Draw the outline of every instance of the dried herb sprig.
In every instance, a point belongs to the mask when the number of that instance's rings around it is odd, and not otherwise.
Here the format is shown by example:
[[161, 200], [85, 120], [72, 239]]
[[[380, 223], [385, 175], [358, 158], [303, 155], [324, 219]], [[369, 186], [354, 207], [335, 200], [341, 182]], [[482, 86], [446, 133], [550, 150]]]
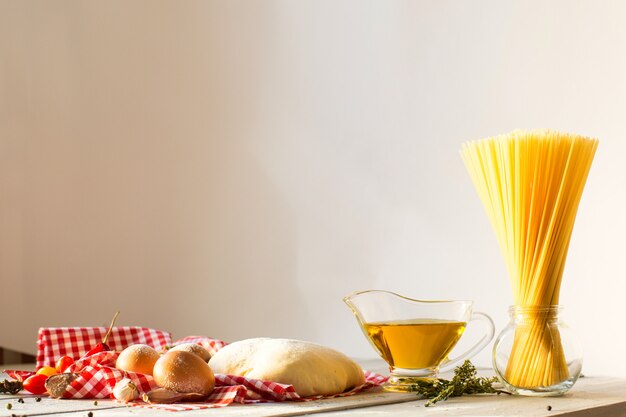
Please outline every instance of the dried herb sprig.
[[494, 389], [493, 384], [498, 381], [496, 377], [487, 378], [483, 377], [477, 377], [477, 371], [474, 365], [468, 359], [460, 366], [455, 368], [454, 375], [451, 380], [447, 380], [439, 378], [419, 380], [411, 386], [411, 390], [416, 392], [424, 398], [430, 399], [425, 405], [427, 407], [440, 401], [444, 401], [451, 397], [463, 396], [464, 394], [509, 393], [505, 391]]
[[23, 385], [21, 381], [13, 380], [3, 380], [1, 381], [0, 382], [0, 393], [4, 393], [14, 395], [12, 394], [17, 394], [23, 387]]

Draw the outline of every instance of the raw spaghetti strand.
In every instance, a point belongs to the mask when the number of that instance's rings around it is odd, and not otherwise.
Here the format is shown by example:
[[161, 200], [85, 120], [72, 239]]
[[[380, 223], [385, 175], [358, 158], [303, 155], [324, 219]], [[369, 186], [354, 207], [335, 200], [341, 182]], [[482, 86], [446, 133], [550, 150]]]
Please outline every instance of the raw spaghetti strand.
[[558, 330], [553, 330], [546, 324], [555, 319], [553, 313], [546, 313], [545, 307], [558, 305], [562, 278], [577, 210], [598, 143], [596, 139], [546, 130], [532, 131], [515, 131], [508, 134], [462, 144], [461, 155], [495, 231], [509, 274], [514, 296], [515, 305], [527, 308], [523, 325], [516, 329], [512, 350], [505, 374], [506, 379], [513, 385], [526, 388], [552, 386], [567, 379], [569, 374]]

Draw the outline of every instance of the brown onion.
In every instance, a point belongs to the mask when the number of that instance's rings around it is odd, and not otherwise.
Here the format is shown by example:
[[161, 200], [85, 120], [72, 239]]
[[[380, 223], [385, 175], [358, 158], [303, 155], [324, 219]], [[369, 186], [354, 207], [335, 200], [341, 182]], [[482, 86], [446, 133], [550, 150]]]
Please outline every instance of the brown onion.
[[178, 351], [180, 350], [196, 354], [198, 356], [206, 362], [210, 361], [211, 353], [207, 349], [200, 345], [195, 343], [184, 343], [173, 347], [169, 351]]
[[151, 375], [152, 375], [154, 364], [156, 363], [160, 356], [158, 352], [150, 346], [143, 344], [136, 344], [128, 347], [121, 352], [116, 362], [116, 368], [128, 371]]
[[159, 359], [154, 366], [153, 371], [154, 380], [158, 386], [179, 393], [195, 393], [203, 395], [207, 395], [213, 390], [215, 383], [214, 375], [208, 364], [195, 354], [184, 351], [174, 351], [170, 350]]

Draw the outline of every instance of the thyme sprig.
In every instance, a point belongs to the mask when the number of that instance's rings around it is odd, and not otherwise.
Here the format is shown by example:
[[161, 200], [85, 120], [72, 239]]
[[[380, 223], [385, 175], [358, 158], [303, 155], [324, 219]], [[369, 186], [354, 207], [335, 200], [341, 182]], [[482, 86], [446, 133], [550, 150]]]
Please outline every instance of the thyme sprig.
[[474, 365], [468, 359], [460, 366], [455, 368], [453, 378], [449, 380], [439, 378], [418, 380], [412, 384], [410, 389], [425, 398], [430, 400], [425, 403], [426, 408], [440, 401], [444, 401], [451, 397], [461, 396], [465, 394], [485, 394], [494, 393], [498, 394], [503, 393], [510, 394], [507, 392], [494, 388], [493, 384], [497, 382], [497, 377], [488, 378], [484, 377], [477, 377], [477, 371]]
[[8, 380], [9, 379], [0, 381], [0, 393], [7, 394], [15, 394], [19, 392], [23, 387], [23, 385], [21, 381], [16, 381]]

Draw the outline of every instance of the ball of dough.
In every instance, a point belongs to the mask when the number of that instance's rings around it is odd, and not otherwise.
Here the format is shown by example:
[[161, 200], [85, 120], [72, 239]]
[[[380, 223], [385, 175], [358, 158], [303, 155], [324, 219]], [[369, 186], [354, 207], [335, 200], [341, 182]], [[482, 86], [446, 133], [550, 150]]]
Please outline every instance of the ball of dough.
[[184, 343], [174, 347], [169, 350], [172, 351], [184, 351], [192, 353], [198, 356], [206, 362], [208, 362], [211, 357], [211, 353], [201, 345], [194, 343]]
[[184, 351], [174, 351], [170, 350], [159, 359], [154, 366], [153, 373], [155, 383], [159, 386], [180, 393], [195, 393], [203, 395], [207, 395], [213, 390], [215, 383], [214, 375], [208, 364], [195, 354]]
[[287, 339], [257, 338], [239, 341], [226, 346], [213, 355], [209, 363], [215, 373], [235, 375], [292, 385], [300, 396], [329, 395], [340, 393], [364, 383], [364, 374], [359, 365], [342, 353], [327, 347], [308, 342]]
[[136, 344], [128, 347], [121, 352], [116, 361], [116, 368], [128, 371], [151, 375], [152, 375], [154, 365], [161, 355], [153, 348], [144, 344]]

